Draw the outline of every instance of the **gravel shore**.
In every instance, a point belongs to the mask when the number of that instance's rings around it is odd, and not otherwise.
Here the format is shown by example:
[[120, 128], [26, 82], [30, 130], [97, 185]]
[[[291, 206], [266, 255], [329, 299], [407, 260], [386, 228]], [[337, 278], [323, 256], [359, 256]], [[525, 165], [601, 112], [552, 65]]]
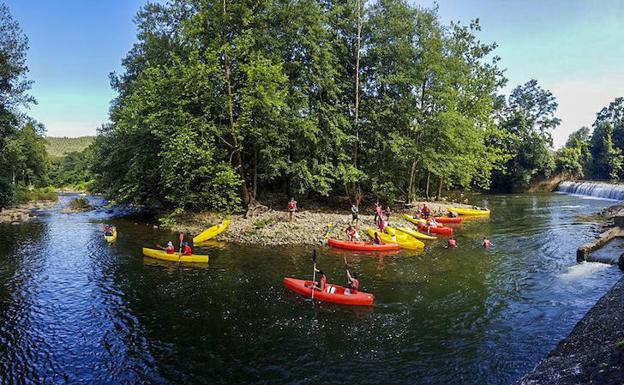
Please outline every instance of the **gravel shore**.
[[17, 224], [27, 222], [38, 217], [33, 212], [34, 210], [38, 210], [50, 208], [55, 206], [58, 203], [54, 201], [40, 201], [36, 202], [30, 202], [25, 204], [21, 204], [17, 206], [10, 208], [0, 210], [0, 223], [8, 223]]
[[[336, 212], [308, 211], [303, 210], [296, 213], [292, 222], [289, 222], [289, 217], [287, 211], [269, 211], [256, 216], [245, 218], [241, 215], [236, 215], [229, 217], [232, 221], [229, 229], [215, 239], [240, 244], [270, 246], [303, 244], [301, 245], [317, 245], [325, 242], [325, 236], [328, 232], [331, 238], [345, 239], [345, 229], [351, 221], [351, 211]], [[188, 213], [178, 218], [177, 224], [169, 227], [171, 230], [184, 232], [194, 236], [221, 220], [216, 215], [208, 213]], [[443, 215], [447, 213], [449, 207], [472, 207], [468, 205], [440, 201], [438, 202], [425, 202], [434, 215]], [[360, 232], [360, 239], [367, 239], [366, 229], [374, 226], [372, 210], [361, 210], [359, 216], [361, 225]], [[392, 213], [389, 220], [390, 225], [408, 225], [408, 222], [401, 218], [403, 213], [413, 212], [409, 210], [400, 210]]]

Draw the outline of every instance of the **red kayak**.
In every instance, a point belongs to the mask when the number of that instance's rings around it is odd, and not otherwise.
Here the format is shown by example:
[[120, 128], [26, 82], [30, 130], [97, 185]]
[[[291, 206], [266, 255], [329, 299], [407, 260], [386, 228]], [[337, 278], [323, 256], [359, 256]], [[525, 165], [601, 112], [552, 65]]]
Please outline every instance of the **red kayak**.
[[453, 231], [451, 228], [442, 226], [433, 227], [429, 227], [423, 224], [418, 224], [418, 229], [422, 231], [427, 232], [428, 228], [430, 233], [434, 233], [451, 236]]
[[463, 219], [464, 218], [458, 217], [434, 217], [434, 218], [437, 222], [442, 223], [455, 224], [462, 223]]
[[328, 245], [332, 247], [350, 250], [359, 251], [395, 251], [400, 249], [399, 245], [395, 243], [377, 244], [372, 244], [368, 242], [357, 241], [355, 242], [338, 240], [334, 239], [328, 239]]
[[[314, 292], [314, 299], [320, 301], [350, 305], [354, 305], [369, 306], [373, 305], [375, 295], [359, 291], [354, 294], [345, 294], [345, 288], [341, 286], [333, 284], [326, 284], [324, 291], [316, 290]], [[285, 287], [290, 290], [305, 297], [310, 298], [312, 297], [312, 281], [308, 281], [285, 277], [283, 281]]]

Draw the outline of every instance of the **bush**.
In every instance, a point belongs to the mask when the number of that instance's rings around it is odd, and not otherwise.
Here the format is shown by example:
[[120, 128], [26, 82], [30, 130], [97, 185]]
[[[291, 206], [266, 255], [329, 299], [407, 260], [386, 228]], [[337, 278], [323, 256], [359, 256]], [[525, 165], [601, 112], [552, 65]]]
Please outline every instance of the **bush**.
[[9, 206], [10, 206], [13, 201], [13, 190], [11, 184], [4, 178], [0, 177], [0, 210]]
[[255, 228], [259, 230], [267, 226], [272, 224], [273, 220], [272, 218], [268, 217], [269, 218], [259, 219], [254, 222], [254, 224]]
[[57, 201], [58, 197], [56, 193], [52, 187], [37, 188], [29, 188], [22, 186], [18, 186], [14, 193], [14, 202], [19, 203], [27, 203], [33, 201]]
[[91, 208], [89, 204], [87, 199], [83, 197], [79, 197], [81, 198], [76, 198], [70, 201], [69, 205], [72, 210], [87, 210]]

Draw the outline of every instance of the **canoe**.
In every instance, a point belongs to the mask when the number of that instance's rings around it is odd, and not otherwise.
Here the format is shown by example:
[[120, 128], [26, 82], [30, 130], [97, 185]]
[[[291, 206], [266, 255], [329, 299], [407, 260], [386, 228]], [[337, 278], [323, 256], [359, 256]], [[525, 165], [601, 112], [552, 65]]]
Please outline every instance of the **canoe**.
[[463, 218], [459, 217], [449, 217], [443, 216], [441, 217], [434, 217], [435, 220], [439, 223], [454, 224], [458, 224], [462, 222], [463, 220]]
[[448, 208], [448, 211], [453, 211], [459, 214], [459, 215], [476, 216], [488, 216], [490, 215], [490, 211], [489, 209], [481, 210], [476, 209], [456, 208]]
[[437, 239], [436, 237], [422, 233], [406, 227], [397, 227], [396, 230], [403, 233], [407, 234], [415, 238], [423, 240], [433, 240]]
[[196, 244], [206, 241], [220, 234], [227, 229], [231, 221], [228, 218], [220, 223], [205, 230], [197, 236], [193, 238], [193, 243]]
[[359, 251], [392, 251], [399, 250], [400, 246], [395, 243], [389, 243], [378, 245], [367, 242], [357, 241], [355, 242], [338, 240], [334, 239], [328, 239], [328, 245], [332, 247], [350, 250]]
[[375, 231], [379, 234], [379, 236], [384, 243], [395, 243], [399, 245], [402, 249], [417, 250], [424, 250], [424, 243], [416, 239], [406, 236], [402, 236], [398, 235], [394, 241], [390, 235], [371, 229], [369, 229], [368, 233], [371, 238], [374, 238]]
[[113, 231], [111, 236], [104, 236], [105, 240], [109, 243], [114, 243], [117, 237], [117, 232], [116, 227], [113, 227]]
[[[318, 290], [314, 290], [314, 299], [319, 301], [351, 305], [369, 306], [373, 305], [374, 299], [374, 295], [360, 291], [354, 294], [345, 294], [345, 288], [341, 286], [333, 284], [326, 284], [324, 291]], [[289, 277], [285, 277], [283, 280], [284, 286], [289, 290], [308, 298], [312, 298], [312, 281], [301, 280]]]
[[422, 223], [422, 224], [426, 223], [426, 220], [424, 219], [419, 219], [415, 218], [408, 214], [403, 214], [403, 218], [412, 223], [417, 225]]
[[444, 226], [430, 227], [428, 229], [428, 226], [424, 224], [418, 224], [418, 226], [419, 230], [424, 231], [430, 230], [429, 231], [430, 233], [434, 233], [451, 236], [453, 232], [451, 228], [445, 227]]
[[153, 258], [163, 260], [174, 262], [178, 262], [178, 260], [181, 262], [204, 263], [208, 263], [209, 259], [209, 255], [199, 255], [183, 256], [185, 255], [180, 256], [180, 253], [176, 252], [172, 254], [165, 253], [167, 251], [147, 248], [143, 248], [143, 255]]

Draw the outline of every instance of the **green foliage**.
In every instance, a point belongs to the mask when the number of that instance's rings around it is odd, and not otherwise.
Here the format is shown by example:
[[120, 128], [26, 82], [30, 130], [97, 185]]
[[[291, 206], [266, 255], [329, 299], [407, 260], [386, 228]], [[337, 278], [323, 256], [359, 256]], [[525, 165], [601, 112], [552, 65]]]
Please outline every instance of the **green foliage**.
[[91, 152], [88, 148], [80, 152], [71, 152], [62, 157], [55, 157], [50, 159], [50, 167], [49, 174], [52, 185], [58, 187], [71, 187], [84, 192], [93, 183], [89, 165], [94, 161], [91, 158]]
[[267, 226], [271, 225], [273, 223], [273, 219], [269, 217], [265, 218], [263, 218], [257, 219], [254, 223], [254, 227], [258, 230], [262, 229]]
[[4, 208], [9, 207], [13, 202], [13, 190], [11, 184], [7, 180], [0, 176], [0, 211]]
[[13, 192], [13, 202], [18, 203], [27, 203], [33, 201], [57, 201], [58, 197], [56, 193], [52, 187], [34, 188], [29, 188], [22, 185], [18, 185]]
[[79, 197], [79, 198], [72, 199], [69, 203], [69, 207], [73, 210], [78, 211], [82, 211], [90, 209], [91, 207], [89, 204], [87, 199], [83, 197]]
[[81, 137], [72, 138], [64, 137], [45, 137], [47, 153], [52, 157], [62, 157], [70, 153], [81, 152], [91, 145], [95, 141], [95, 136], [85, 136]]

